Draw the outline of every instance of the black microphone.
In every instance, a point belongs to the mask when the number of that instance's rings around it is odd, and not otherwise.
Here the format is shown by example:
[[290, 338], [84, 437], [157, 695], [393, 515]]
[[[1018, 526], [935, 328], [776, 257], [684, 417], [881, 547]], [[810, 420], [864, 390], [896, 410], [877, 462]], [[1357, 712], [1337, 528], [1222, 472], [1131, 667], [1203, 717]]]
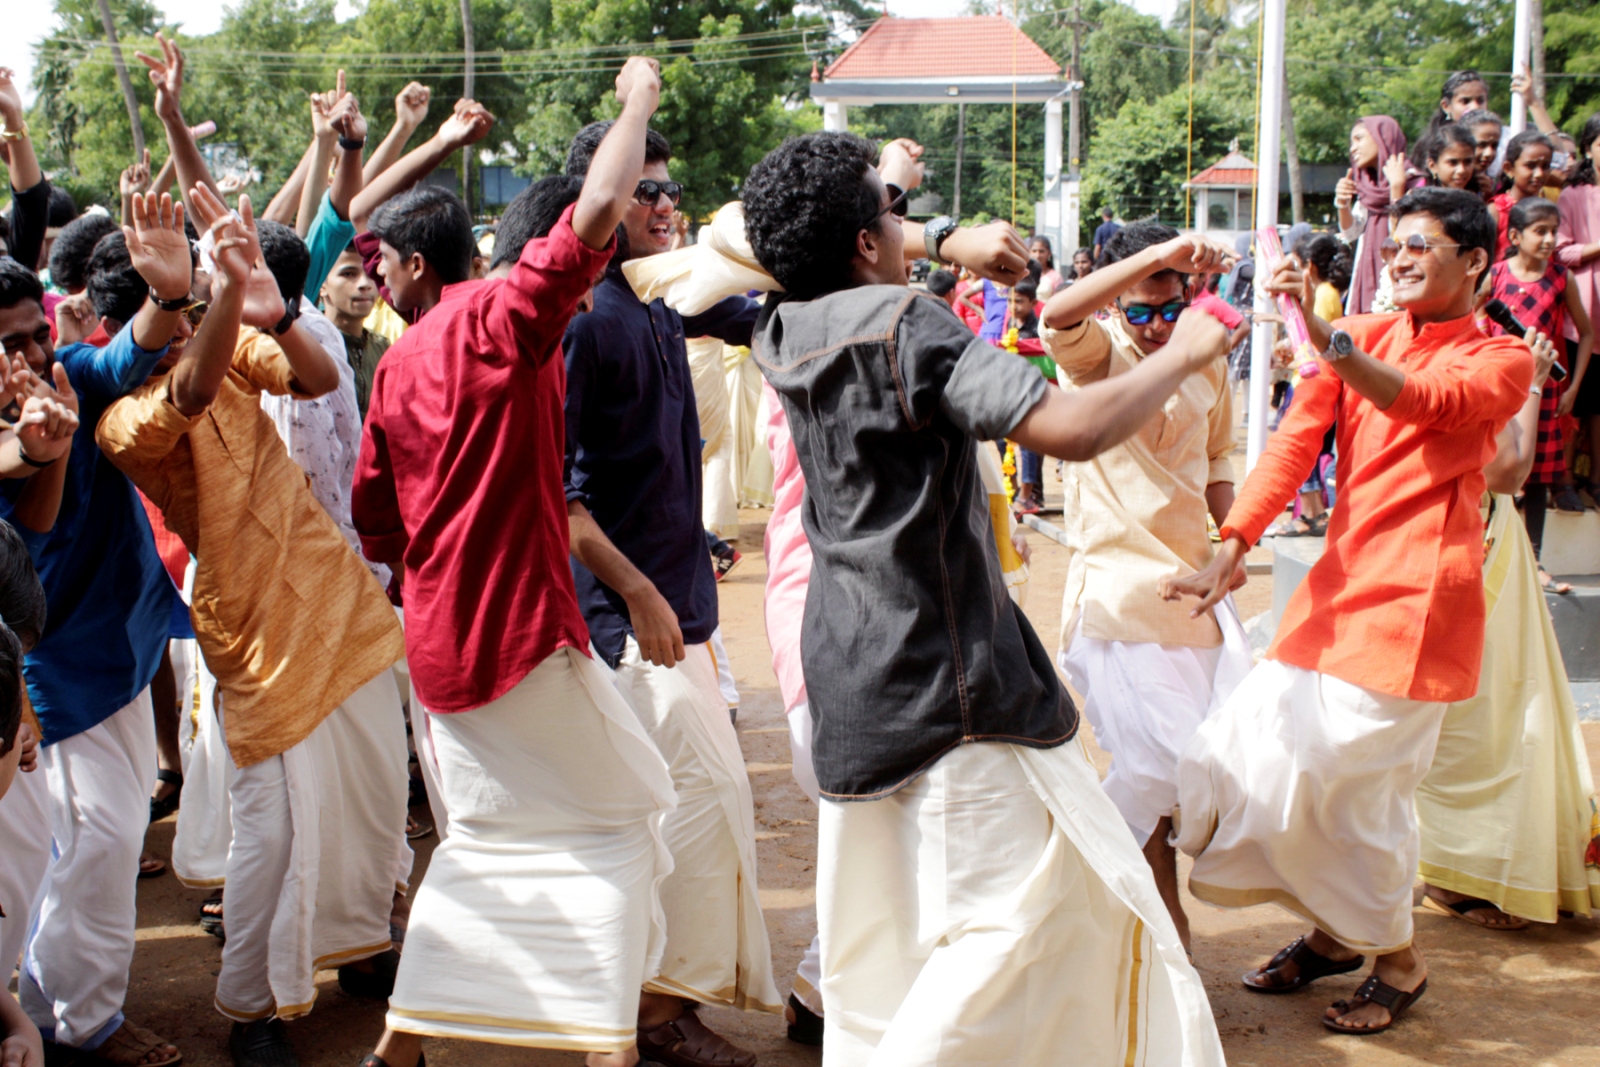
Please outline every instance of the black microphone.
[[[1529, 329], [1515, 317], [1510, 308], [1502, 300], [1493, 299], [1486, 304], [1484, 310], [1487, 317], [1501, 327], [1508, 333], [1525, 340]], [[1558, 361], [1551, 366], [1550, 377], [1557, 382], [1563, 381], [1569, 376], [1563, 365]]]

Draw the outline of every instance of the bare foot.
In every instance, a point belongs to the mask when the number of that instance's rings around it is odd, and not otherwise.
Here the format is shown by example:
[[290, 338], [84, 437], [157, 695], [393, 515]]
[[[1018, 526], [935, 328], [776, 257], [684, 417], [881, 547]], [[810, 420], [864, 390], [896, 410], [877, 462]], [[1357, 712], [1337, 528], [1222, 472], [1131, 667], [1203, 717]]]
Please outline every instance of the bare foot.
[[420, 1035], [386, 1029], [378, 1043], [375, 1052], [389, 1067], [416, 1067], [422, 1053], [422, 1039]]

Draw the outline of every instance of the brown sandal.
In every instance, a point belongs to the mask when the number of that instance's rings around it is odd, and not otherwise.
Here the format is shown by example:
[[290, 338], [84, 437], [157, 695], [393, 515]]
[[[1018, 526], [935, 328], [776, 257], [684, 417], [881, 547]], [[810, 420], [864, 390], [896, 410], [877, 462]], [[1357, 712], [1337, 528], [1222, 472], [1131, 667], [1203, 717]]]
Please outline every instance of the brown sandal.
[[711, 1030], [699, 1019], [694, 1006], [688, 1006], [678, 1018], [648, 1030], [641, 1028], [638, 1033], [638, 1048], [642, 1060], [665, 1067], [755, 1067], [757, 1060], [755, 1054], [736, 1046]]
[[1322, 1021], [1325, 1027], [1336, 1032], [1361, 1036], [1367, 1036], [1383, 1032], [1393, 1026], [1408, 1007], [1423, 995], [1427, 987], [1426, 977], [1411, 993], [1387, 985], [1374, 974], [1368, 977], [1350, 999], [1337, 1001], [1332, 1006], [1342, 1016], [1368, 1003], [1374, 1003], [1387, 1010], [1390, 1016], [1389, 1022], [1380, 1026], [1355, 1027], [1343, 1025], [1336, 1019], [1324, 1016]]
[[[1479, 898], [1467, 898], [1454, 903], [1448, 903], [1430, 894], [1425, 891], [1422, 902], [1423, 907], [1466, 922], [1477, 927], [1494, 931], [1511, 932], [1527, 929], [1530, 924], [1528, 920], [1505, 911], [1490, 901]], [[1503, 923], [1488, 923], [1470, 917], [1470, 913], [1485, 909], [1493, 909], [1512, 921]]]
[[[1241, 977], [1242, 984], [1251, 991], [1266, 994], [1282, 994], [1296, 991], [1321, 978], [1352, 972], [1364, 965], [1364, 957], [1359, 955], [1347, 961], [1336, 961], [1310, 949], [1304, 936], [1300, 936], [1279, 952], [1264, 966]], [[1251, 981], [1252, 977], [1263, 976], [1279, 969], [1289, 961], [1297, 965], [1297, 975], [1288, 982], [1279, 984], [1258, 984]]]
[[172, 1043], [145, 1028], [126, 1020], [97, 1048], [88, 1053], [81, 1062], [112, 1067], [168, 1067], [181, 1063], [183, 1054], [175, 1052], [167, 1058], [151, 1061], [144, 1058], [161, 1047], [174, 1047]]

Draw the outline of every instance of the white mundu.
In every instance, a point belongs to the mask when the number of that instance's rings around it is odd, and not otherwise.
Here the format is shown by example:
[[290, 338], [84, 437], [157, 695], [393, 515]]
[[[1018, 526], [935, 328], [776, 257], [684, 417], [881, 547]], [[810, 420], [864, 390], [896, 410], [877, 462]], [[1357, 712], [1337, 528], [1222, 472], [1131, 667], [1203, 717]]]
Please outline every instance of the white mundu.
[[1083, 695], [1083, 709], [1092, 726], [1097, 743], [1113, 757], [1103, 785], [1140, 844], [1149, 840], [1160, 819], [1171, 814], [1178, 801], [1177, 768], [1181, 752], [1205, 718], [1220, 708], [1255, 665], [1249, 642], [1230, 595], [1212, 610], [1224, 637], [1222, 644], [1212, 648], [1095, 639], [1084, 636], [1076, 625], [1057, 660], [1074, 688]]
[[148, 687], [120, 711], [88, 730], [40, 749], [38, 771], [46, 776], [54, 854], [38, 896], [19, 983], [22, 1004], [35, 1024], [53, 1041], [74, 1046], [98, 1043], [119, 1027], [135, 945], [137, 862], [149, 820], [149, 798], [155, 784], [156, 756], [153, 709]]
[[0, 963], [0, 976], [8, 981], [19, 959], [29, 925], [32, 908], [48, 867], [51, 851], [48, 783], [41, 768], [30, 772], [16, 774], [10, 789], [0, 800], [0, 879]]
[[1334, 677], [1269, 659], [1260, 663], [1221, 710], [1202, 724], [1181, 757], [1176, 846], [1195, 858], [1189, 884], [1196, 898], [1227, 908], [1274, 902], [1307, 919], [1344, 945], [1361, 953], [1382, 955], [1406, 947], [1412, 940], [1412, 888], [1418, 868], [1419, 841], [1413, 797], [1430, 765], [1446, 705], [1378, 694]]
[[1148, 1067], [1221, 1067], [1225, 1059], [1204, 990], [1152, 881], [1148, 865], [1102, 788], [1079, 740], [1049, 750], [989, 742], [958, 746], [905, 788], [881, 800], [821, 803], [818, 894], [826, 1030], [823, 1067], [899, 1067], [1073, 1064]]
[[705, 644], [687, 646], [685, 659], [669, 669], [644, 662], [635, 639], [629, 636], [614, 682], [667, 762], [677, 799], [677, 809], [664, 819], [663, 835], [674, 861], [674, 871], [661, 886], [660, 897], [667, 924], [667, 945], [660, 972], [649, 977], [644, 990], [749, 1010], [781, 1013], [782, 1003], [773, 980], [768, 937], [758, 898], [752, 796], [738, 739], [722, 697], [711, 653]]
[[449, 817], [436, 808], [442, 838], [415, 898], [387, 1021], [389, 1029], [417, 1034], [588, 1052], [617, 1052], [635, 1045], [640, 987], [658, 967], [665, 935], [655, 890], [672, 865], [660, 834], [661, 818], [674, 804], [671, 778], [663, 761], [602, 665], [572, 648], [553, 653], [502, 697], [470, 712], [424, 715], [414, 699], [419, 757], [433, 776]]
[[[226, 867], [225, 941], [215, 1003], [222, 1015], [239, 1022], [269, 1017], [292, 1018], [309, 1012], [316, 997], [315, 972], [376, 955], [390, 948], [389, 919], [394, 892], [404, 889], [409, 870], [399, 871], [397, 840], [403, 842], [407, 784], [407, 750], [399, 696], [392, 673], [386, 668], [332, 711], [304, 740], [278, 755], [230, 772], [232, 840]], [[225, 695], [219, 702], [223, 729], [228, 725]]]
[[216, 889], [225, 885], [228, 853], [232, 838], [232, 821], [229, 797], [233, 766], [216, 712], [216, 680], [207, 667], [195, 640], [172, 643], [193, 646], [193, 653], [186, 658], [190, 668], [179, 679], [179, 691], [184, 697], [184, 711], [180, 718], [180, 749], [184, 775], [183, 798], [178, 812], [172, 852], [173, 875], [189, 889]]

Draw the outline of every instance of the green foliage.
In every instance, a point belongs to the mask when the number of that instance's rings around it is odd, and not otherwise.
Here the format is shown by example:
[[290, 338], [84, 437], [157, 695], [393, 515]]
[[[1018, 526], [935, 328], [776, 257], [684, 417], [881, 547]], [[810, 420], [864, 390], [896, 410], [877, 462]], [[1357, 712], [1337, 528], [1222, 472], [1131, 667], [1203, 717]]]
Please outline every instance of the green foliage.
[[[1149, 102], [1132, 98], [1114, 116], [1100, 125], [1092, 141], [1084, 171], [1083, 204], [1086, 217], [1109, 205], [1123, 218], [1155, 217], [1167, 224], [1181, 226], [1185, 221], [1183, 185], [1188, 163], [1188, 93], [1185, 87]], [[1194, 169], [1198, 171], [1222, 156], [1239, 130], [1237, 115], [1230, 115], [1228, 103], [1205, 86], [1196, 92], [1194, 103]], [[1246, 128], [1240, 149], [1248, 154], [1252, 149]]]

